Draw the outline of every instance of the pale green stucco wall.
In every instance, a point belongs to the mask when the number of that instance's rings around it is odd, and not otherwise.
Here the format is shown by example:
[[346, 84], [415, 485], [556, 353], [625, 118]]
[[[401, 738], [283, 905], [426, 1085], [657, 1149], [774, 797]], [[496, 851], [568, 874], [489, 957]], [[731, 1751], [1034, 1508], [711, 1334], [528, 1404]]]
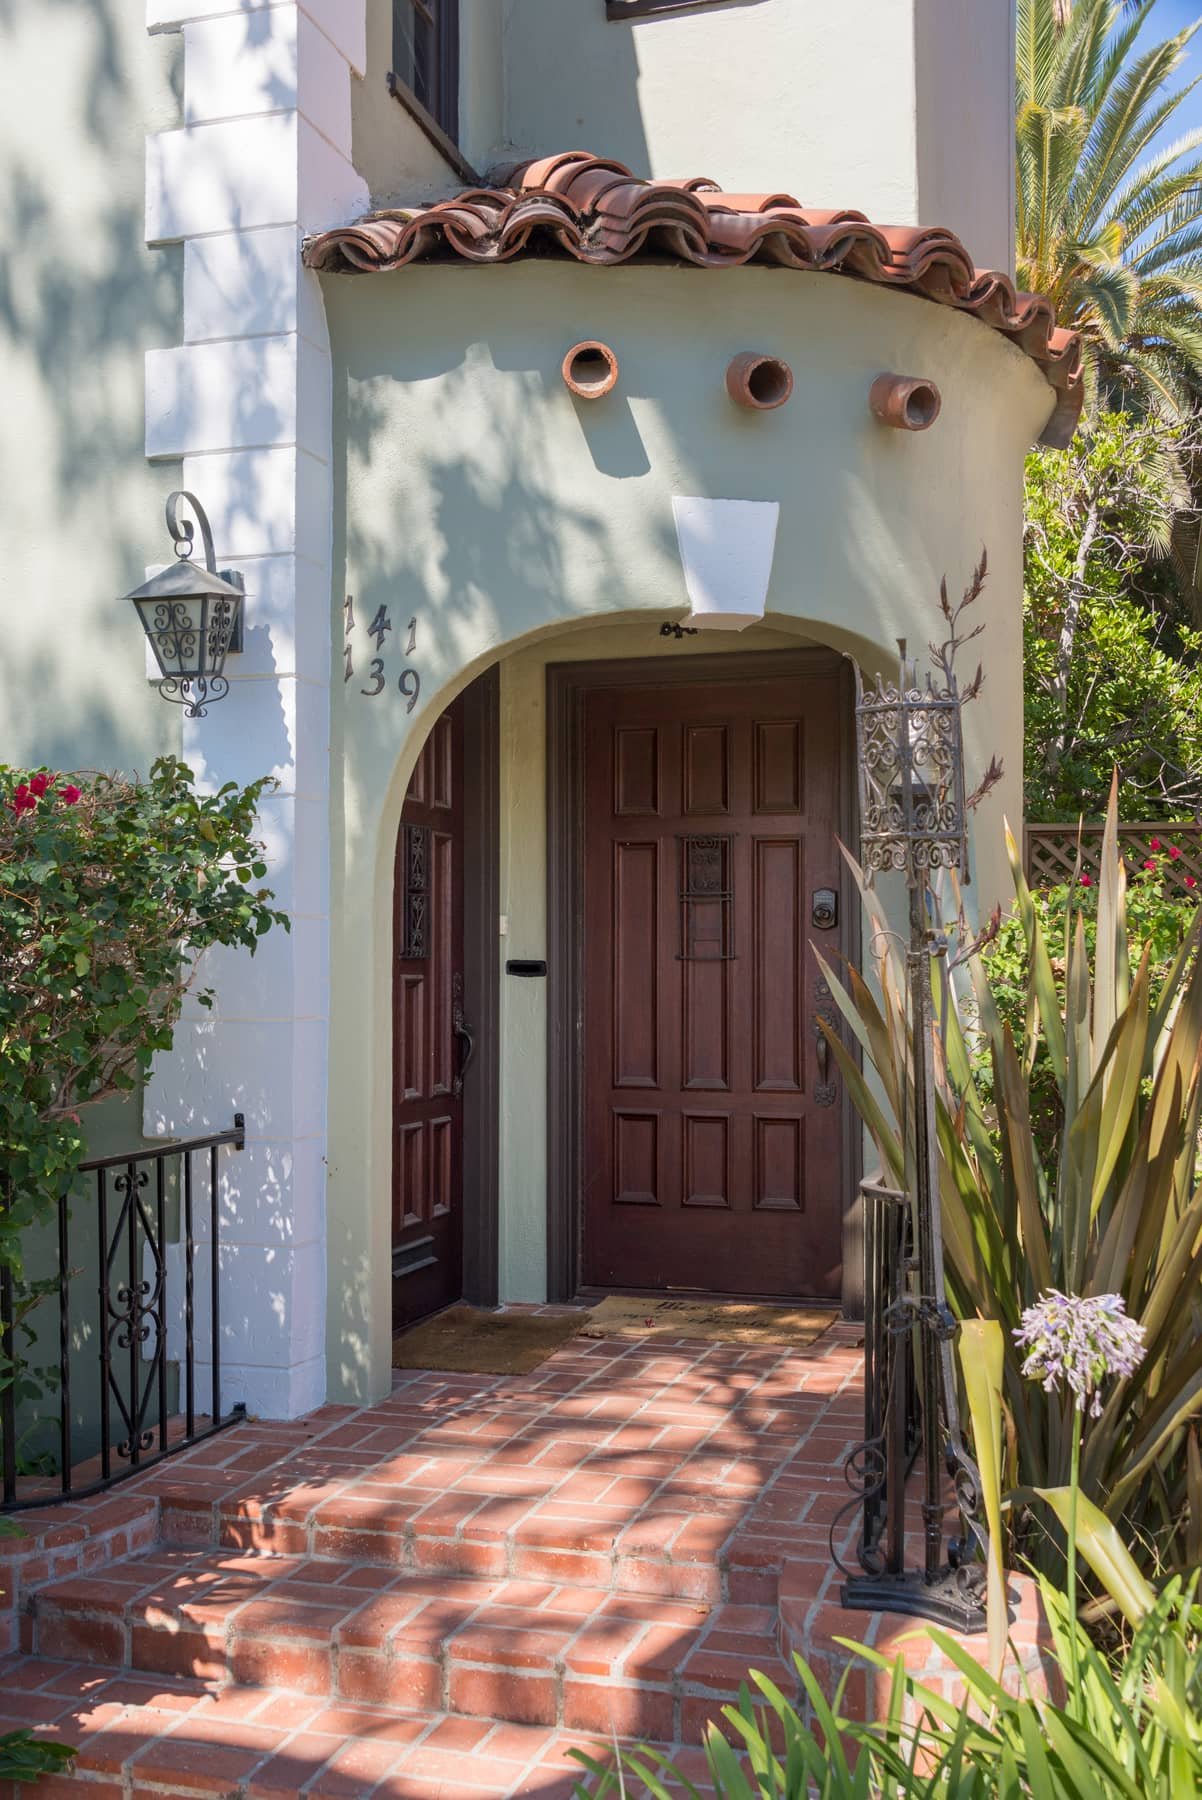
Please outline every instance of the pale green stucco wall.
[[[0, 601], [5, 651], [0, 661], [0, 763], [144, 772], [155, 754], [179, 746], [179, 719], [146, 681], [141, 635], [133, 610], [116, 604], [166, 547], [161, 508], [178, 470], [144, 461], [144, 351], [179, 338], [179, 260], [144, 246], [145, 132], [177, 123], [178, 40], [146, 36], [144, 5], [124, 0], [12, 0], [0, 8], [0, 394]], [[140, 1097], [83, 1109], [89, 1152], [102, 1155], [142, 1142]], [[93, 1449], [98, 1413], [96, 1368], [81, 1357], [73, 1386], [75, 1442], [81, 1456]], [[83, 1191], [72, 1211], [75, 1262], [94, 1271], [93, 1197]], [[55, 1252], [49, 1234], [26, 1246], [32, 1275], [48, 1272]], [[47, 1357], [57, 1358], [58, 1315], [50, 1307], [31, 1320], [48, 1334]]]
[[[171, 464], [149, 467], [144, 458], [144, 351], [179, 340], [179, 257], [144, 247], [145, 132], [178, 123], [178, 38], [147, 37], [144, 6], [120, 0], [12, 0], [0, 10], [0, 377], [5, 414], [0, 436], [0, 597], [5, 649], [0, 664], [0, 762], [145, 771], [154, 754], [179, 746], [179, 719], [146, 681], [140, 631], [132, 610], [115, 604], [166, 549], [161, 506], [179, 471]], [[96, 1154], [139, 1140], [139, 1105], [108, 1103], [83, 1114]]]
[[[373, 701], [347, 683], [333, 704], [330, 1374], [334, 1393], [381, 1392], [388, 1351], [392, 854], [405, 786], [423, 734], [446, 701], [490, 662], [539, 646], [505, 668], [507, 882], [529, 902], [540, 853], [535, 684], [540, 659], [564, 655], [580, 628], [642, 619], [649, 654], [664, 654], [652, 625], [687, 606], [669, 502], [673, 493], [781, 501], [782, 510], [768, 610], [772, 624], [886, 663], [898, 634], [921, 646], [936, 630], [939, 577], [959, 587], [987, 543], [992, 564], [983, 652], [991, 679], [968, 725], [970, 773], [996, 749], [1007, 756], [1008, 780], [980, 819], [977, 865], [981, 898], [1002, 892], [1001, 811], [1017, 818], [1021, 760], [1020, 515], [1022, 456], [1051, 410], [1051, 393], [1030, 361], [979, 323], [933, 304], [842, 279], [757, 269], [716, 273], [649, 268], [601, 271], [547, 262], [494, 270], [424, 267], [381, 278], [324, 280], [335, 360], [335, 441], [340, 447], [335, 593], [353, 592], [360, 622], [386, 604], [398, 629], [417, 614], [421, 703], [408, 718], [396, 688], [401, 642], [389, 642], [386, 692]], [[511, 1292], [535, 1293], [542, 1246], [537, 1236], [544, 1073], [537, 995], [504, 1001], [504, 1272]], [[873, 423], [866, 400], [872, 376], [886, 368], [936, 378], [945, 400], [937, 427], [922, 435], [889, 432]], [[731, 354], [751, 345], [786, 357], [797, 379], [793, 401], [773, 414], [741, 413], [726, 397], [722, 376]], [[622, 363], [615, 394], [591, 407], [571, 400], [558, 375], [565, 348], [588, 335], [611, 343]], [[583, 653], [614, 654], [599, 633]]]
[[5, 654], [0, 666], [0, 759], [144, 769], [155, 752], [178, 744], [179, 724], [145, 681], [137, 622], [114, 603], [166, 549], [161, 507], [176, 470], [144, 462], [144, 351], [180, 339], [179, 259], [144, 247], [145, 133], [177, 123], [178, 38], [148, 37], [144, 6], [125, 0], [12, 0], [0, 10], [0, 212], [3, 223], [3, 275], [0, 279], [0, 371], [5, 422], [0, 434], [0, 607], [4, 615]]

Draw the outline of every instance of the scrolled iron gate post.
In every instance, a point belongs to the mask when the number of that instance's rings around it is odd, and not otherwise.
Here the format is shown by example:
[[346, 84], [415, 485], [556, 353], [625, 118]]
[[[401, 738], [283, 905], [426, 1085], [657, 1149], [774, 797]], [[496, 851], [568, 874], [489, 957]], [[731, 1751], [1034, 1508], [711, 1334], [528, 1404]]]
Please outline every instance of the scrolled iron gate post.
[[[942, 869], [968, 880], [967, 816], [961, 724], [962, 697], [946, 660], [941, 681], [919, 677], [901, 641], [896, 684], [878, 677], [870, 687], [857, 675], [857, 742], [860, 788], [861, 861], [868, 886], [884, 873], [904, 877], [910, 902], [905, 962], [911, 1067], [899, 1125], [905, 1137], [902, 1189], [873, 1180], [862, 1189], [869, 1210], [865, 1403], [865, 1439], [846, 1459], [848, 1481], [859, 1493], [863, 1516], [857, 1549], [862, 1573], [844, 1571], [843, 1605], [919, 1616], [967, 1633], [985, 1629], [984, 1566], [971, 1559], [987, 1542], [979, 1514], [979, 1476], [962, 1434], [952, 1349], [959, 1328], [947, 1302], [944, 1277], [935, 1086], [937, 1012], [934, 993], [948, 983], [947, 942], [937, 927], [930, 881]], [[921, 1453], [922, 1567], [905, 1567], [905, 1481], [917, 1447]], [[949, 1481], [960, 1516], [960, 1530], [944, 1544]], [[908, 1398], [913, 1370], [918, 1382], [918, 1444]]]

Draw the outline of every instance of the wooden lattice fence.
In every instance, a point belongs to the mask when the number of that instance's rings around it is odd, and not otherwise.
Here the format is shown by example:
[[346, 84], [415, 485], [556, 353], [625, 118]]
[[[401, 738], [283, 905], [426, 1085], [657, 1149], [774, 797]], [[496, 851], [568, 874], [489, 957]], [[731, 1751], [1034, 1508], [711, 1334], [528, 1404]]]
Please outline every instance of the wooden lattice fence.
[[[1129, 871], [1139, 871], [1149, 859], [1155, 862], [1168, 892], [1202, 898], [1202, 822], [1180, 823], [1125, 823], [1118, 826], [1120, 847]], [[1072, 881], [1079, 870], [1096, 877], [1104, 827], [1100, 825], [1028, 824], [1024, 830], [1024, 866], [1030, 886], [1048, 886]]]

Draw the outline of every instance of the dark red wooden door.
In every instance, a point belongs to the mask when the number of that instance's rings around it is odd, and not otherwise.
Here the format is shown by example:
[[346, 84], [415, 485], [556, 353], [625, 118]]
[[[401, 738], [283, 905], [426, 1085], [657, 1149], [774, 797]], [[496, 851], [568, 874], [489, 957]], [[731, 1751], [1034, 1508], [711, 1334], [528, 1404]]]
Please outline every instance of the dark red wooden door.
[[814, 931], [810, 914], [820, 890], [837, 890], [841, 709], [837, 676], [719, 682], [681, 688], [598, 689], [587, 696], [585, 733], [584, 1176], [582, 1273], [585, 1285], [836, 1298], [841, 1286], [841, 1128], [834, 1070], [818, 1041], [816, 1019], [832, 1005], [809, 947], [812, 937], [834, 951], [839, 930]]
[[435, 724], [412, 777], [403, 810], [396, 851], [394, 934], [394, 1116], [392, 1220], [394, 1329], [399, 1329], [460, 1297], [462, 1282], [462, 1070], [466, 1043], [463, 989], [463, 881], [462, 710], [456, 703]]

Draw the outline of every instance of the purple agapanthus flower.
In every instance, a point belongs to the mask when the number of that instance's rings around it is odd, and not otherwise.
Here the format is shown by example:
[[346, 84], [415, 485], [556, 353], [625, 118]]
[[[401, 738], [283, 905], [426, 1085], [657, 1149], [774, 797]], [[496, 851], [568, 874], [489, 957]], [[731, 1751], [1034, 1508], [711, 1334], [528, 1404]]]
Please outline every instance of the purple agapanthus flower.
[[1053, 1288], [1023, 1312], [1021, 1327], [1014, 1332], [1015, 1342], [1028, 1352], [1021, 1370], [1025, 1376], [1040, 1380], [1046, 1392], [1056, 1392], [1065, 1384], [1074, 1392], [1076, 1410], [1084, 1411], [1088, 1399], [1092, 1417], [1101, 1413], [1101, 1386], [1106, 1379], [1131, 1376], [1142, 1359], [1145, 1347], [1144, 1327], [1127, 1315], [1122, 1297], [1116, 1294], [1082, 1297], [1067, 1296]]

